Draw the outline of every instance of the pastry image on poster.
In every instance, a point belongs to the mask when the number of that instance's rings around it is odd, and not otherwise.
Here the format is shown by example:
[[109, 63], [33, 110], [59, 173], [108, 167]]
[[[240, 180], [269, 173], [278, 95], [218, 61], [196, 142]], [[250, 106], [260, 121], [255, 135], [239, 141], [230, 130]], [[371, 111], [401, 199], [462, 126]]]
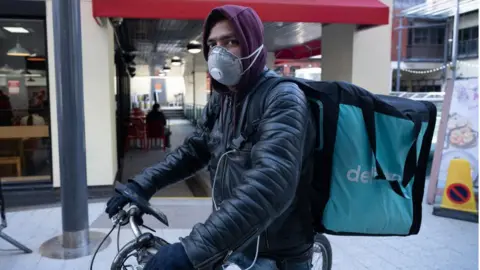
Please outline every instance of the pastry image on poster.
[[447, 134], [446, 145], [448, 149], [451, 146], [464, 149], [471, 148], [477, 146], [478, 138], [478, 131], [474, 130], [471, 123], [467, 118], [460, 115], [454, 112], [449, 118], [447, 126]]

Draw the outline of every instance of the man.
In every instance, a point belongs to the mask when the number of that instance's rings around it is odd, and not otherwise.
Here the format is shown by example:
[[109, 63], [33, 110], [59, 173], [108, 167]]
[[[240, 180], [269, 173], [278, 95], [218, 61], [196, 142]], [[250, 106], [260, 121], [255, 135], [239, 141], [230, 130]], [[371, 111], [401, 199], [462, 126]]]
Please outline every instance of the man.
[[[212, 198], [215, 210], [204, 223], [195, 225], [190, 235], [171, 245], [162, 248], [147, 265], [145, 269], [215, 269], [231, 262], [245, 269], [275, 269], [304, 270], [311, 268], [312, 245], [314, 236], [308, 194], [312, 171], [311, 156], [313, 152], [315, 137], [306, 135], [315, 133], [305, 94], [294, 83], [283, 82], [267, 92], [268, 78], [278, 76], [272, 71], [266, 70], [266, 51], [263, 45], [263, 25], [257, 14], [250, 8], [228, 5], [214, 9], [207, 18], [204, 27], [203, 45], [214, 92], [203, 113], [203, 119], [199, 125], [200, 130], [185, 140], [184, 144], [167, 156], [165, 161], [145, 170], [129, 182], [129, 186], [146, 198], [150, 198], [156, 190], [183, 179], [208, 165], [212, 179]], [[108, 202], [106, 211], [111, 216], [128, 202], [118, 194]], [[247, 139], [240, 135], [247, 135], [244, 129], [249, 126], [253, 127]]]
[[[147, 132], [150, 133], [154, 134], [158, 134], [158, 132], [162, 132], [164, 136], [164, 141], [165, 147], [170, 147], [170, 131], [166, 126], [167, 122], [164, 114], [160, 109], [160, 105], [157, 103], [155, 103], [152, 108], [152, 110], [148, 113], [146, 117], [147, 127]], [[159, 124], [158, 126], [154, 126], [158, 123]], [[156, 129], [157, 130], [152, 130], [152, 129]]]
[[162, 127], [166, 125], [166, 119], [164, 114], [160, 109], [160, 105], [157, 103], [156, 103], [152, 106], [152, 110], [147, 114], [146, 119], [147, 122], [154, 121], [158, 121], [161, 123]]

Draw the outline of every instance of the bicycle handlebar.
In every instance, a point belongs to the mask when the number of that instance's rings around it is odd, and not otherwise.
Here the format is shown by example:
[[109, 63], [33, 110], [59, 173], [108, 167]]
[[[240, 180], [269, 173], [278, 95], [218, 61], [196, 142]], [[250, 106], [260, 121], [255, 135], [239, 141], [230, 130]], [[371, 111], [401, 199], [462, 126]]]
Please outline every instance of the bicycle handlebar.
[[125, 197], [131, 201], [131, 204], [136, 205], [141, 212], [154, 216], [154, 217], [165, 225], [168, 226], [168, 219], [166, 215], [162, 212], [159, 210], [152, 207], [148, 201], [141, 197], [130, 189], [127, 186], [117, 182], [115, 189], [115, 191], [121, 194]]
[[164, 245], [168, 245], [168, 242], [148, 232], [147, 233], [143, 233], [137, 221], [144, 213], [149, 214], [153, 216], [162, 223], [168, 226], [168, 220], [165, 214], [151, 206], [149, 202], [139, 196], [125, 185], [118, 183], [116, 183], [115, 191], [121, 194], [131, 202], [129, 207], [125, 210], [121, 209], [114, 218], [114, 223], [120, 227], [129, 224], [131, 230], [135, 237], [121, 248], [118, 252], [113, 261], [110, 270], [120, 270], [124, 269], [124, 262], [134, 253], [137, 258], [137, 262], [141, 265], [145, 263], [149, 260], [151, 256], [157, 252], [159, 247]]
[[146, 263], [153, 254], [155, 254], [159, 247], [165, 245], [169, 245], [166, 241], [156, 236], [149, 232], [143, 233], [140, 227], [137, 223], [137, 218], [141, 216], [142, 212], [138, 206], [132, 203], [126, 210], [121, 210], [114, 218], [114, 223], [118, 224], [121, 227], [129, 224], [131, 230], [135, 237], [120, 249], [114, 259], [111, 266], [111, 270], [120, 270], [124, 269], [124, 263], [134, 251], [137, 255], [137, 262], [140, 264]]

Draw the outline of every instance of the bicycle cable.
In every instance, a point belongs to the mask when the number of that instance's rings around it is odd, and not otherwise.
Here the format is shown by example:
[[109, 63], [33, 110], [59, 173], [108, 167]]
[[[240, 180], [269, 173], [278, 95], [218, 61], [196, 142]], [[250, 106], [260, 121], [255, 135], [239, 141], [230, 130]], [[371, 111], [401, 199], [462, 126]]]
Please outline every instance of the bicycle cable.
[[107, 234], [102, 240], [96, 249], [92, 257], [92, 259], [90, 263], [90, 270], [93, 270], [93, 264], [95, 260], [96, 256], [99, 251], [101, 247], [108, 238], [110, 235], [114, 230], [118, 224], [116, 223], [115, 223]]
[[[117, 255], [120, 251], [120, 236], [121, 226], [118, 226], [117, 231]], [[125, 270], [127, 270], [127, 266], [123, 265], [122, 264], [122, 269]]]

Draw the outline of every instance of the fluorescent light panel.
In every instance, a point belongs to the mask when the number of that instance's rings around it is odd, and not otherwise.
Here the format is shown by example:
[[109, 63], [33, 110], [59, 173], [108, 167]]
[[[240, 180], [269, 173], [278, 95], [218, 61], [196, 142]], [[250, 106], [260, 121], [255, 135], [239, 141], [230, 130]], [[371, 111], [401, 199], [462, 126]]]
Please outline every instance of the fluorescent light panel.
[[13, 33], [28, 33], [30, 32], [26, 29], [22, 27], [2, 27], [7, 31]]

